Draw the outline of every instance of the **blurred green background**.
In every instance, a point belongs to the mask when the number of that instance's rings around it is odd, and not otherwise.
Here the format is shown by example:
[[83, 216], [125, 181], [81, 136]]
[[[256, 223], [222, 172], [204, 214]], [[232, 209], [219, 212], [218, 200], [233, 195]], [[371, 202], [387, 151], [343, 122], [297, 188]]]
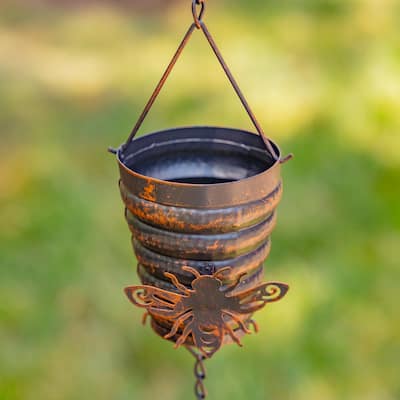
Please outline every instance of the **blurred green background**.
[[[2, 0], [0, 4], [0, 400], [172, 399], [192, 399], [192, 358], [183, 350], [176, 351], [140, 324], [141, 312], [130, 305], [121, 290], [125, 285], [137, 282], [134, 260], [117, 187], [118, 175], [116, 162], [105, 148], [123, 142], [191, 20], [190, 1], [171, 2], [157, 1], [83, 2]], [[285, 300], [256, 315], [262, 331], [243, 340], [246, 347], [227, 346], [207, 363], [209, 399], [306, 400], [400, 400], [399, 242], [400, 235], [400, 2], [396, 0], [262, 0], [209, 1], [205, 20], [266, 131], [288, 152], [295, 152], [295, 159], [283, 167], [285, 190], [271, 255], [266, 264], [266, 278], [289, 282], [292, 288]], [[247, 128], [251, 125], [201, 34], [196, 33], [141, 132], [188, 124], [213, 124]]]

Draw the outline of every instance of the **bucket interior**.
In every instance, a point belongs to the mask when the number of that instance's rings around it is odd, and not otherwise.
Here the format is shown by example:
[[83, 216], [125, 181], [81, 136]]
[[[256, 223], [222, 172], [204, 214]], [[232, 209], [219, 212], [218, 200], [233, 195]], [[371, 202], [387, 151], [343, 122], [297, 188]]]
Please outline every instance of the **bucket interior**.
[[191, 184], [214, 184], [238, 181], [261, 173], [270, 168], [275, 162], [265, 148], [260, 137], [249, 132], [222, 128], [194, 127], [159, 132], [136, 139], [126, 148], [120, 156], [122, 161], [129, 169], [142, 175], [166, 181]]

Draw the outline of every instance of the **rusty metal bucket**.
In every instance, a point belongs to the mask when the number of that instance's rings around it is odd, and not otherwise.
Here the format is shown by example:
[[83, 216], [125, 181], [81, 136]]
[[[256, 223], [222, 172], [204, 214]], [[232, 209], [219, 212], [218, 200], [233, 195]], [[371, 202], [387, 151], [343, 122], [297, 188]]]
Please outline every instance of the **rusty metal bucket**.
[[[224, 277], [223, 284], [228, 284], [243, 276], [237, 290], [246, 290], [260, 283], [263, 276], [263, 263], [270, 252], [270, 235], [276, 223], [276, 208], [282, 196], [282, 184], [280, 176], [280, 162], [272, 158], [259, 136], [242, 130], [212, 127], [188, 127], [157, 132], [134, 140], [118, 151], [117, 156], [120, 172], [120, 191], [126, 207], [126, 218], [132, 234], [132, 242], [138, 262], [138, 272], [142, 283], [171, 291], [178, 291], [164, 273], [169, 272], [175, 275], [180, 282], [189, 287], [195, 277], [182, 269], [183, 265], [193, 267], [202, 275], [207, 275], [226, 267], [231, 267], [231, 272]], [[153, 319], [153, 328], [162, 336], [172, 326]], [[276, 153], [280, 154], [278, 147], [270, 141]]]
[[[271, 245], [270, 236], [276, 224], [276, 209], [282, 195], [280, 165], [291, 157], [282, 158], [278, 146], [266, 137], [202, 19], [205, 8], [205, 0], [192, 0], [192, 10], [194, 19], [166, 70], [144, 109], [126, 142], [118, 149], [109, 149], [116, 155], [120, 172], [120, 191], [126, 210], [125, 214], [132, 237], [132, 243], [138, 262], [138, 273], [143, 285], [124, 288], [127, 296], [135, 305], [146, 309], [145, 317], [150, 316], [152, 328], [161, 336], [187, 348], [196, 356], [196, 397], [205, 398], [205, 390], [203, 385], [202, 360], [212, 356], [224, 343], [235, 342], [241, 346], [240, 337], [258, 328], [251, 315], [267, 304], [281, 299], [287, 293], [288, 285], [277, 282], [263, 282], [263, 264], [269, 253]], [[138, 131], [185, 46], [196, 28], [202, 31], [254, 125], [258, 135], [247, 131], [228, 128], [204, 126], [176, 128], [157, 132], [135, 139]]]

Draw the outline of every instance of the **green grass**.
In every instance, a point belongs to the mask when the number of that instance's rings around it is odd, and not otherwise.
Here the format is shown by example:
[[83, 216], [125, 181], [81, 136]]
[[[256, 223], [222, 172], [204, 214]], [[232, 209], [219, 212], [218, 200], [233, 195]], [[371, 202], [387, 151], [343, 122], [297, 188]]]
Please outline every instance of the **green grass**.
[[[352, 400], [396, 400], [400, 398], [400, 322], [398, 317], [400, 224], [400, 8], [396, 1], [345, 1], [261, 1], [209, 4], [205, 19], [266, 131], [279, 142], [285, 153], [294, 151], [296, 158], [283, 167], [285, 194], [265, 271], [268, 278], [289, 282], [292, 288], [285, 300], [257, 315], [262, 332], [244, 339], [245, 347], [227, 346], [208, 363], [208, 387], [211, 399]], [[192, 360], [184, 350], [177, 351], [140, 325], [140, 313], [123, 297], [122, 288], [137, 281], [135, 266], [117, 187], [118, 173], [115, 160], [106, 151], [107, 146], [122, 143], [190, 21], [190, 12], [182, 4], [160, 15], [146, 16], [111, 8], [63, 9], [18, 6], [4, 2], [0, 9], [0, 400], [156, 399], [172, 400], [192, 398]], [[195, 35], [141, 132], [178, 125], [213, 124], [249, 128], [250, 124], [200, 33]]]

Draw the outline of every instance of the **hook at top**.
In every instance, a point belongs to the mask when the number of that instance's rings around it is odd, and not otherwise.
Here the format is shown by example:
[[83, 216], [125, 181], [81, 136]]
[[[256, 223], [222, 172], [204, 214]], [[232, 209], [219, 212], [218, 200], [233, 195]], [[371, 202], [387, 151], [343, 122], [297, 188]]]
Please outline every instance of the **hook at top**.
[[[201, 23], [203, 15], [205, 11], [205, 0], [192, 0], [192, 12], [195, 24], [197, 29], [200, 29], [201, 27]], [[197, 5], [201, 6], [200, 7], [200, 11], [198, 14], [197, 9]]]

